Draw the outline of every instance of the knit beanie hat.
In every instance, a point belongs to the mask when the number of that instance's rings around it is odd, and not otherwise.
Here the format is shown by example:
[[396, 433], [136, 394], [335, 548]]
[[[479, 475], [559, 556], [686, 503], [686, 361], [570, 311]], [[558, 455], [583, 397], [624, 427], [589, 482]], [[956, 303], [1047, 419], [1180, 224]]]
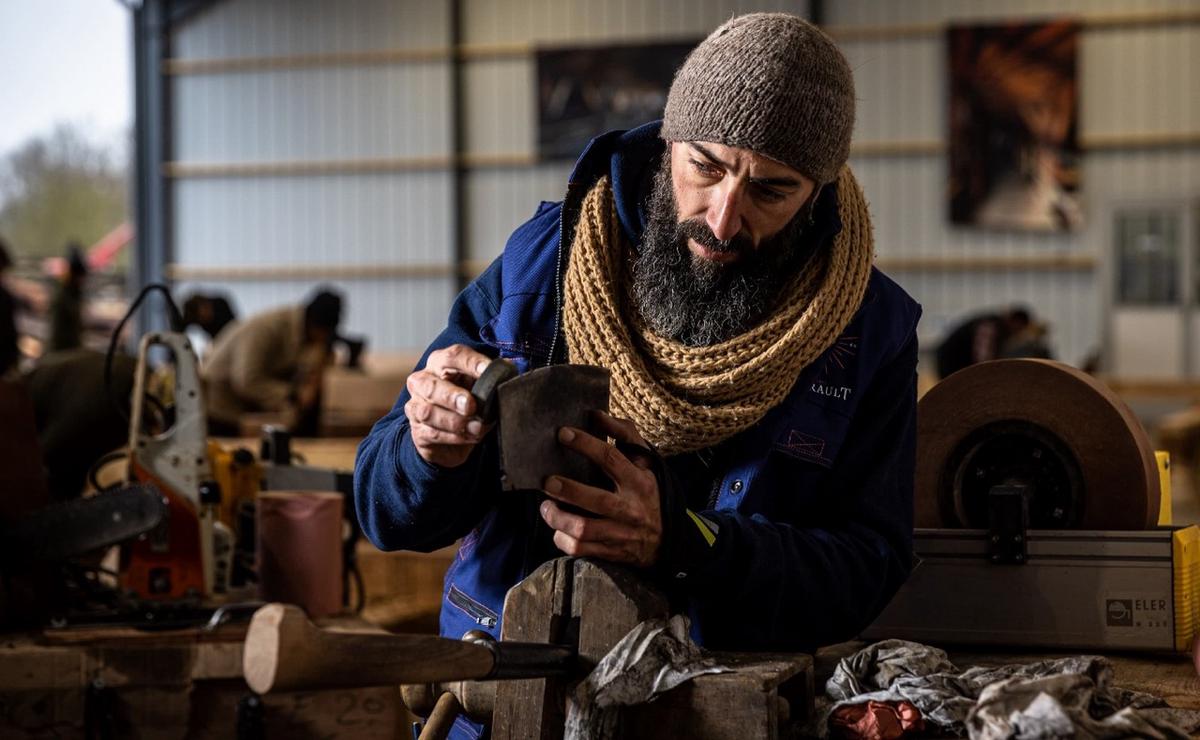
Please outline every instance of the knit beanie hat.
[[834, 180], [847, 160], [855, 113], [854, 85], [850, 66], [831, 38], [807, 21], [787, 13], [757, 13], [738, 16], [721, 25], [692, 51], [674, 78], [666, 105], [660, 137], [669, 141], [709, 141], [751, 150], [788, 165], [822, 185]]

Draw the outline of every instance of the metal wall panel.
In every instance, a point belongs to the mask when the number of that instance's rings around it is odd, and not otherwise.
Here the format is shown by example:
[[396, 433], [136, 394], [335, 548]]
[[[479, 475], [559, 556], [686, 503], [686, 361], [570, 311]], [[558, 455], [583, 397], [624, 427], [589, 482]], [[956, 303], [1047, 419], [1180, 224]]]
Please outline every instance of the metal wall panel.
[[180, 180], [174, 188], [176, 263], [197, 266], [363, 264], [451, 264], [449, 195], [451, 184], [448, 172], [267, 178], [201, 178]]
[[1018, 304], [1034, 307], [1038, 317], [1051, 325], [1049, 339], [1057, 359], [1080, 365], [1090, 355], [1099, 351], [1102, 323], [1094, 277], [1090, 272], [1062, 272], [1010, 271], [994, 273], [974, 272], [895, 272], [890, 275], [922, 303], [923, 314], [919, 327], [919, 340], [923, 352], [931, 352], [944, 334], [966, 315], [996, 307]]
[[515, 228], [532, 216], [541, 201], [560, 201], [565, 191], [567, 178], [570, 173], [571, 163], [555, 163], [522, 170], [486, 170], [473, 173], [468, 185], [466, 203], [468, 217], [467, 234], [470, 247], [469, 259], [476, 261], [491, 260], [502, 251], [508, 237]]
[[180, 76], [172, 79], [174, 159], [186, 162], [239, 162], [417, 157], [448, 154], [450, 148], [449, 71], [445, 62], [398, 65], [297, 69]]
[[[450, 139], [448, 64], [425, 62], [179, 76], [173, 80], [174, 158], [181, 161], [239, 162], [445, 155]], [[450, 174], [392, 173], [284, 178], [222, 178], [177, 180], [174, 202], [175, 261], [186, 264], [406, 264], [450, 261]], [[1097, 224], [1111, 198], [1200, 195], [1200, 153], [1195, 149], [1088, 152], [1085, 158], [1083, 187], [1089, 225], [1076, 235], [1000, 233], [950, 228], [945, 211], [945, 162], [941, 155], [869, 157], [852, 162], [873, 208], [880, 258], [1089, 254], [1108, 259]], [[399, 0], [225, 0], [202, 13], [173, 36], [173, 54], [180, 58], [256, 57], [443, 46], [448, 38], [448, 4]], [[1085, 135], [1200, 131], [1200, 96], [1195, 94], [1200, 51], [1200, 29], [1193, 25], [1084, 31], [1081, 53], [1081, 129]], [[733, 13], [777, 9], [806, 13], [808, 2], [689, 0], [464, 0], [463, 31], [465, 44], [574, 45], [702, 36]], [[1102, 272], [1016, 272], [1006, 273], [899, 273], [894, 276], [926, 306], [922, 335], [928, 346], [954, 318], [977, 308], [1025, 300], [1050, 319], [1061, 358], [1077, 363], [1100, 341], [1103, 307]], [[844, 42], [856, 75], [859, 110], [856, 141], [940, 141], [945, 135], [945, 53], [941, 36]], [[1196, 0], [974, 0], [841, 0], [824, 4], [829, 25], [898, 25], [1195, 8]], [[466, 146], [471, 154], [532, 154], [536, 138], [532, 57], [482, 57], [466, 65]], [[498, 254], [508, 235], [543, 200], [560, 199], [570, 163], [471, 171], [465, 201], [469, 260], [486, 260]], [[354, 281], [352, 303], [368, 315], [429, 313], [444, 318], [450, 288], [425, 293], [408, 279], [391, 281], [392, 293]], [[433, 335], [424, 320], [389, 324], [375, 345], [417, 349]], [[258, 306], [300, 284], [257, 285], [232, 283]]]
[[446, 3], [409, 0], [221, 0], [200, 13], [174, 34], [172, 41], [172, 55], [178, 58], [196, 59], [254, 57], [356, 52], [385, 49], [444, 46], [449, 36], [449, 15]]
[[[1081, 96], [1080, 122], [1082, 135], [1200, 131], [1200, 24], [1166, 26], [1085, 32], [1080, 54]], [[1200, 8], [1200, 2], [1193, 2], [1192, 8]]]
[[533, 154], [536, 146], [536, 68], [532, 57], [482, 61], [466, 65], [464, 72], [464, 95], [466, 106], [465, 149], [474, 154]]
[[1071, 14], [1138, 13], [1162, 10], [1189, 10], [1197, 8], [1194, 0], [914, 0], [838, 0], [826, 3], [826, 23], [833, 26], [941, 23], [948, 20], [973, 22], [994, 19], [1027, 17], [1038, 18]]
[[[422, 349], [445, 327], [447, 310], [454, 297], [454, 289], [450, 280], [434, 279], [409, 279], [402, 282], [387, 280], [320, 281], [339, 289], [347, 299], [344, 304], [342, 329], [346, 334], [365, 335], [368, 339], [368, 350]], [[266, 309], [289, 304], [299, 304], [314, 290], [316, 283], [308, 281], [272, 281], [266, 282], [237, 281], [233, 282], [189, 282], [178, 285], [176, 295], [183, 297], [191, 290], [224, 291], [231, 295], [238, 315], [244, 317]], [[414, 342], [414, 338], [421, 338], [420, 344]]]
[[[448, 156], [452, 129], [449, 62], [437, 60], [411, 63], [348, 64], [177, 75], [171, 78], [174, 161], [188, 163], [308, 162]], [[237, 267], [278, 266], [452, 264], [451, 172], [402, 171], [359, 174], [183, 178], [173, 181], [173, 262], [183, 266]], [[369, 52], [410, 48], [445, 48], [449, 39], [448, 4], [386, 0], [225, 0], [197, 16], [173, 35], [173, 56], [182, 59], [216, 59]], [[384, 280], [357, 279], [339, 282], [348, 297], [348, 330], [368, 334], [376, 349], [417, 349], [441, 329], [455, 290], [451, 278]], [[244, 314], [302, 298], [318, 280], [231, 281], [226, 284]]]
[[702, 37], [732, 15], [754, 11], [784, 10], [804, 15], [808, 12], [808, 0], [768, 0], [757, 2], [741, 0], [464, 0], [464, 39], [469, 44], [513, 43], [568, 44], [626, 42], [667, 37]]
[[1073, 251], [1080, 245], [1080, 236], [1071, 234], [1007, 231], [993, 231], [955, 226], [950, 223], [945, 193], [946, 163], [942, 156], [898, 156], [884, 157], [852, 158], [851, 165], [870, 203], [875, 230], [878, 253], [881, 257], [933, 256], [938, 257], [978, 256], [985, 257], [1014, 257]]
[[[1200, 81], [1195, 70], [1200, 69], [1200, 27], [1193, 25], [1084, 31], [1080, 48], [1080, 123], [1082, 135], [1167, 132], [1189, 130], [1200, 118]], [[872, 40], [849, 40], [840, 44], [854, 70], [859, 105], [855, 135], [857, 141], [904, 141], [941, 140], [946, 134], [946, 51], [942, 36]]]
[[[1028, 304], [1052, 323], [1051, 339], [1063, 361], [1078, 363], [1100, 348], [1106, 319], [1104, 265], [1110, 256], [1103, 227], [1113, 200], [1166, 195], [1200, 197], [1200, 152], [1194, 146], [1167, 150], [1126, 149], [1086, 151], [1081, 190], [1088, 223], [1076, 234], [993, 232], [951, 226], [945, 194], [946, 160], [941, 154], [859, 158], [851, 161], [872, 206], [879, 257], [1026, 257], [1062, 254], [1094, 256], [1101, 267], [1094, 271], [897, 273], [893, 276], [925, 306], [921, 332], [925, 346], [932, 349], [947, 327], [971, 312], [1017, 302]], [[1192, 24], [1179, 26], [1123, 27], [1085, 30], [1080, 40], [1080, 127], [1082, 136], [1200, 132], [1200, 100], [1195, 69], [1200, 68], [1200, 28]], [[943, 141], [946, 135], [946, 56], [943, 36], [846, 40], [842, 45], [854, 70], [859, 102], [855, 141]], [[984, 0], [968, 3], [927, 0], [841, 0], [827, 4], [829, 25], [838, 26], [965, 22], [1044, 17], [1075, 13], [1097, 14], [1197, 8], [1197, 2], [1092, 0], [1037, 2], [1025, 0]]]

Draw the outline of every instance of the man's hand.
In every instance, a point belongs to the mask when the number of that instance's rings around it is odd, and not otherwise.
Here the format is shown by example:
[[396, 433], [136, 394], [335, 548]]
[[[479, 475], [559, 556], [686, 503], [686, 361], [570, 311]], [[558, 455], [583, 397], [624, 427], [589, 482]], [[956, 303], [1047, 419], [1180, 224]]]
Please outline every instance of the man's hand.
[[[579, 429], [564, 427], [559, 432], [560, 442], [598, 464], [616, 485], [615, 491], [608, 491], [556, 476], [548, 477], [543, 488], [550, 497], [599, 515], [593, 518], [565, 511], [553, 501], [545, 501], [541, 506], [541, 516], [555, 531], [553, 542], [567, 555], [595, 557], [610, 561], [646, 567], [656, 563], [662, 536], [661, 506], [657, 481], [645, 458], [636, 455], [632, 460], [615, 447]], [[620, 441], [648, 447], [631, 421], [617, 419], [598, 411], [596, 416], [605, 432]]]
[[464, 463], [477, 443], [482, 439], [485, 430], [481, 420], [475, 417], [475, 402], [469, 391], [470, 386], [491, 362], [490, 358], [464, 345], [457, 344], [431, 353], [424, 369], [409, 376], [406, 385], [412, 397], [405, 405], [405, 413], [411, 424], [411, 434], [418, 453], [425, 461], [445, 467], [456, 467]]

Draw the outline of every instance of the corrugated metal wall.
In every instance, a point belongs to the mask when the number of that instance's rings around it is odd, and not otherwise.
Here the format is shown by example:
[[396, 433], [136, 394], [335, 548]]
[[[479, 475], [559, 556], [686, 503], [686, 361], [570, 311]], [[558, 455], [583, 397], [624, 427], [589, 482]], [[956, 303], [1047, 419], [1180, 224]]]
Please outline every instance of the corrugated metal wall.
[[[946, 195], [947, 165], [943, 153], [851, 159], [872, 207], [880, 259], [1005, 257], [1014, 258], [1052, 254], [1095, 257], [1095, 269], [986, 271], [920, 270], [894, 271], [893, 276], [924, 304], [921, 332], [924, 346], [931, 348], [947, 326], [971, 310], [1023, 301], [1050, 321], [1058, 358], [1076, 364], [1100, 347], [1107, 318], [1106, 266], [1111, 257], [1106, 220], [1117, 200], [1200, 195], [1200, 149], [1110, 149], [1085, 151], [1081, 183], [1087, 227], [1075, 234], [1000, 233], [954, 227], [949, 223]], [[1079, 64], [1081, 138], [1109, 135], [1171, 134], [1200, 132], [1200, 24], [1175, 26], [1083, 28]], [[859, 107], [855, 141], [944, 141], [946, 136], [947, 60], [942, 34], [913, 37], [847, 40], [841, 44], [855, 71]], [[840, 0], [827, 3], [831, 27], [959, 23], [1068, 15], [1193, 10], [1200, 6], [1195, 0], [974, 0], [968, 3], [945, 0]]]
[[[449, 62], [445, 60], [357, 63], [335, 58], [328, 66], [317, 63], [273, 70], [253, 63], [232, 70], [172, 75], [172, 158], [176, 163], [233, 165], [449, 156], [452, 119]], [[371, 173], [183, 176], [173, 178], [173, 262], [177, 272], [262, 267], [443, 265], [452, 270], [452, 180], [449, 171]], [[448, 3], [395, 0], [224, 0], [176, 31], [172, 39], [173, 60], [194, 61], [346, 54], [445, 47], [450, 39]], [[806, 13], [807, 1], [767, 3], [624, 0], [620, 2], [467, 0], [463, 7], [463, 42], [468, 45], [529, 43], [556, 44], [702, 36], [729, 15], [761, 7]], [[467, 102], [465, 144], [468, 154], [534, 155], [535, 114], [533, 58], [480, 58], [466, 63], [464, 82]], [[332, 280], [349, 295], [348, 331], [370, 335], [374, 348], [422, 348], [441, 327], [454, 292], [453, 277]], [[560, 198], [569, 164], [541, 164], [473, 170], [468, 178], [465, 201], [467, 258], [488, 261], [500, 252], [508, 235], [542, 200]], [[181, 292], [200, 287], [229, 289], [242, 313], [301, 299], [316, 280], [222, 279], [180, 282]]]
[[[894, 274], [927, 308], [921, 335], [930, 345], [952, 319], [973, 308], [1024, 300], [1051, 320], [1060, 358], [1075, 363], [1100, 343], [1104, 321], [1105, 207], [1113, 199], [1200, 194], [1200, 149], [1087, 151], [1082, 175], [1089, 227], [1075, 235], [993, 233], [951, 228], [946, 218], [944, 156], [938, 151], [891, 156], [856, 156], [852, 161], [874, 210], [880, 259], [1093, 255], [1101, 267], [1051, 271], [900, 270]], [[194, 164], [391, 159], [450, 155], [451, 142], [450, 63], [444, 59], [354, 64], [343, 58], [335, 64], [175, 75], [172, 79], [173, 160]], [[452, 175], [437, 170], [174, 178], [173, 262], [181, 266], [295, 265], [452, 265]], [[376, 0], [224, 0], [179, 30], [172, 39], [175, 59], [203, 60], [445, 47], [449, 40], [448, 4]], [[1086, 28], [1081, 51], [1082, 135], [1200, 132], [1199, 25]], [[733, 13], [772, 8], [807, 13], [807, 2], [512, 0], [463, 0], [463, 43], [469, 47], [518, 44], [558, 45], [701, 36]], [[942, 141], [945, 136], [945, 52], [941, 34], [844, 40], [843, 46], [856, 72], [860, 109], [855, 142]], [[535, 142], [534, 62], [529, 55], [470, 56], [464, 74], [466, 106], [465, 147], [471, 155], [533, 155]], [[1197, 8], [1197, 0], [1053, 0], [839, 0], [825, 3], [827, 24], [844, 27]], [[377, 348], [420, 348], [440, 329], [454, 289], [448, 277], [353, 279], [341, 283], [350, 296], [349, 330], [369, 334]], [[470, 170], [465, 193], [467, 258], [479, 262], [498, 254], [509, 232], [542, 201], [560, 197], [569, 164], [517, 165]], [[240, 280], [227, 283], [243, 312], [299, 298], [313, 282]]]

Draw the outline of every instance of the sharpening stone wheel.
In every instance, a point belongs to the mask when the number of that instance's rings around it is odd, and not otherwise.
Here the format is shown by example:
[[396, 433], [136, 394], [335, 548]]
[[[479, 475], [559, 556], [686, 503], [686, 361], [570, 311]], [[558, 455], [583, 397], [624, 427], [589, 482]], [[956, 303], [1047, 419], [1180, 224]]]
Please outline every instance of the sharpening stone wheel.
[[926, 528], [987, 528], [987, 492], [992, 486], [1017, 483], [1033, 488], [1029, 505], [1031, 529], [1145, 530], [1158, 525], [1160, 498], [1158, 472], [1152, 447], [1139, 421], [1112, 391], [1088, 375], [1063, 364], [1045, 360], [1019, 359], [984, 362], [954, 373], [927, 392], [918, 405], [915, 525]]

